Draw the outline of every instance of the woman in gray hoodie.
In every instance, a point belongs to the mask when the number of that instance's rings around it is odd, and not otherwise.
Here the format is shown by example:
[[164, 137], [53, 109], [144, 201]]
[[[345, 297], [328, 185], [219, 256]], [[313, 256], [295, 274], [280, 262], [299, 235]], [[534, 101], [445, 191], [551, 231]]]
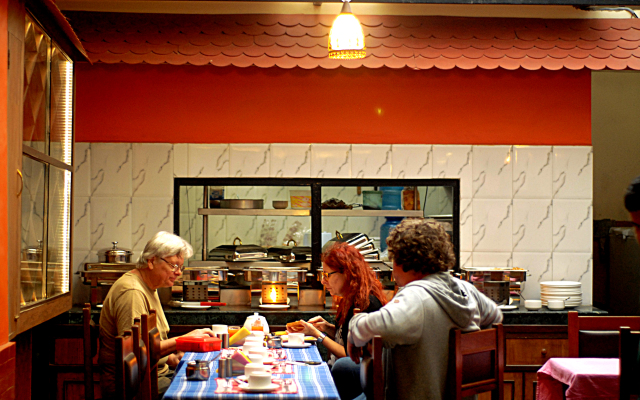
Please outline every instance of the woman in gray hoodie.
[[401, 289], [391, 301], [377, 312], [355, 315], [350, 322], [348, 342], [349, 355], [357, 363], [361, 354], [360, 349], [376, 335], [382, 336], [384, 346], [383, 361], [385, 367], [386, 385], [385, 391], [387, 399], [445, 399], [445, 393], [448, 357], [448, 343], [449, 331], [453, 328], [459, 328], [465, 331], [473, 331], [489, 327], [502, 321], [502, 314], [494, 302], [479, 292], [471, 284], [452, 277], [447, 271], [455, 265], [455, 257], [449, 236], [438, 222], [433, 220], [412, 219], [401, 222], [390, 234], [387, 241], [390, 256], [393, 260], [393, 276]]

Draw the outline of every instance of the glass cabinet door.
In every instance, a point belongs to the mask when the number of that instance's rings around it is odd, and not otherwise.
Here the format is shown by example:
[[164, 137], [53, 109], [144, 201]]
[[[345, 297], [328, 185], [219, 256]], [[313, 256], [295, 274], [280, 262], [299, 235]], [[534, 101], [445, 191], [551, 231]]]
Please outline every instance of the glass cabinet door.
[[22, 293], [21, 304], [25, 305], [46, 298], [46, 273], [43, 266], [43, 257], [45, 238], [45, 195], [46, 165], [27, 156], [23, 156], [23, 167], [22, 218], [21, 263], [21, 289]]
[[49, 55], [50, 39], [33, 19], [27, 16], [25, 22], [24, 84], [23, 133], [23, 143], [46, 155], [48, 146], [45, 135], [47, 122], [46, 115], [48, 96]]

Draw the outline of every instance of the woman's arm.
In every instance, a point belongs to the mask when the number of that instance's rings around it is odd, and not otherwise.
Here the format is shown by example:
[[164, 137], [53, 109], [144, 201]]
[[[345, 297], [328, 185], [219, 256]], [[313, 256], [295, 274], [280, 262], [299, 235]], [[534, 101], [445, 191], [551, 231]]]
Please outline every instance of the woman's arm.
[[[316, 324], [331, 332], [331, 335], [325, 331], [327, 335], [322, 343], [329, 352], [333, 354], [338, 358], [345, 357], [346, 353], [343, 345], [338, 344], [334, 339], [335, 337], [335, 325], [328, 323], [320, 317], [314, 317], [311, 321], [317, 318], [322, 319], [322, 322], [316, 322]], [[303, 325], [303, 328], [296, 330], [296, 333], [303, 333], [306, 335], [318, 338], [322, 335], [322, 331], [315, 326], [314, 324], [302, 320], [298, 321]]]

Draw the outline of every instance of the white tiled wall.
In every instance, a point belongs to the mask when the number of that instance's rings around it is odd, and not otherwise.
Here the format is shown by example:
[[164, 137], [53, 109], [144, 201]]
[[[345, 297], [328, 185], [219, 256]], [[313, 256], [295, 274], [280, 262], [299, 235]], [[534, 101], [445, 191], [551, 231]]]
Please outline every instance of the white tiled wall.
[[[591, 146], [495, 146], [447, 145], [290, 144], [150, 144], [76, 143], [74, 261], [77, 270], [86, 261], [96, 261], [96, 251], [116, 240], [139, 256], [144, 244], [157, 230], [173, 230], [173, 177], [229, 177], [420, 178], [461, 178], [460, 223], [461, 266], [512, 266], [525, 268], [531, 271], [523, 294], [529, 298], [539, 298], [539, 282], [547, 280], [580, 280], [583, 284], [583, 304], [591, 304], [592, 260], [592, 176], [593, 154]], [[256, 217], [248, 230], [246, 218], [240, 223], [232, 217], [209, 218], [210, 242], [231, 241], [241, 228], [246, 238], [257, 240], [266, 218]], [[383, 220], [355, 218], [323, 218], [328, 230], [354, 230], [377, 233]], [[195, 250], [202, 249], [202, 224], [181, 217], [181, 232], [187, 232]], [[179, 204], [183, 215], [202, 205], [202, 192], [192, 187], [186, 195], [190, 200]], [[276, 221], [279, 241], [296, 221], [308, 228], [309, 218], [279, 217]], [[356, 196], [355, 188], [327, 190], [323, 197], [337, 197], [349, 203]], [[248, 192], [254, 188], [230, 188], [242, 199], [252, 195], [288, 198], [277, 193], [261, 194]], [[81, 285], [75, 285], [74, 299], [84, 301], [87, 295]]]

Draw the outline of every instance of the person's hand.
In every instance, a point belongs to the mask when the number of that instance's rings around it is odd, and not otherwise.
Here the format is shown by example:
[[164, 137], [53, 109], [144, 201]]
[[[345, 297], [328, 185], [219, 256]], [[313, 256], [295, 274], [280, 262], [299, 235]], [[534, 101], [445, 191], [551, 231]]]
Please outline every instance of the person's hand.
[[362, 355], [362, 352], [360, 347], [356, 347], [354, 343], [348, 342], [347, 345], [347, 352], [352, 360], [357, 364], [361, 363], [360, 362], [360, 359]]
[[170, 354], [167, 360], [167, 364], [171, 367], [175, 368], [179, 363], [184, 354], [184, 352], [180, 351], [179, 352]]
[[319, 337], [320, 335], [320, 331], [311, 324], [303, 320], [297, 321], [300, 325], [288, 329], [287, 331], [290, 333], [302, 333], [308, 336]]
[[204, 328], [200, 329], [197, 329], [190, 332], [184, 335], [185, 336], [206, 336], [215, 337], [215, 335], [213, 331], [209, 328]]
[[308, 322], [314, 326], [314, 328], [315, 328], [322, 332], [328, 332], [329, 328], [333, 328], [333, 325], [329, 323], [321, 317], [320, 316], [316, 316], [316, 317], [311, 318]]

